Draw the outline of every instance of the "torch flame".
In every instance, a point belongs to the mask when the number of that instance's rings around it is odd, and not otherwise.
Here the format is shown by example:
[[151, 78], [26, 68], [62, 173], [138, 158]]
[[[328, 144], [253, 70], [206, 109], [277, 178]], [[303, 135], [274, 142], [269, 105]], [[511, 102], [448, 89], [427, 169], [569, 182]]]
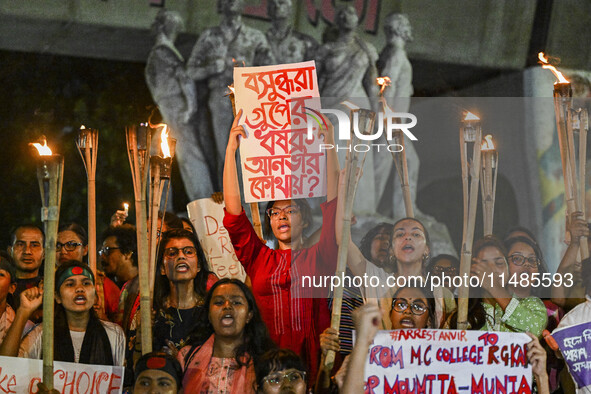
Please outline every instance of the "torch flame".
[[233, 85], [228, 85], [228, 89], [230, 90], [231, 94], [234, 94], [235, 93], [235, 89]]
[[480, 120], [480, 118], [474, 114], [468, 111], [465, 116], [464, 121]]
[[43, 139], [43, 145], [42, 145], [38, 143], [29, 143], [29, 145], [31, 145], [35, 147], [38, 151], [40, 156], [49, 156], [53, 155], [51, 150], [47, 145], [46, 139], [44, 137]]
[[161, 124], [159, 125], [164, 127], [163, 128], [161, 134], [161, 148], [163, 156], [163, 158], [170, 158], [171, 156], [169, 147], [168, 142], [168, 133], [167, 128], [168, 128], [166, 124]]
[[492, 134], [491, 136], [490, 134], [485, 136], [481, 146], [481, 150], [484, 151], [488, 151], [495, 150], [495, 146], [493, 141], [492, 138]]
[[378, 77], [376, 78], [376, 82], [380, 87], [380, 94], [384, 94], [383, 93], [386, 87], [391, 85], [391, 79], [387, 76], [383, 76], [385, 77]]
[[558, 82], [555, 83], [569, 83], [569, 82], [563, 75], [560, 71], [559, 71], [553, 66], [549, 64], [548, 59], [544, 54], [543, 52], [539, 52], [538, 57], [543, 68], [545, 69], [549, 69], [554, 74], [558, 81]]

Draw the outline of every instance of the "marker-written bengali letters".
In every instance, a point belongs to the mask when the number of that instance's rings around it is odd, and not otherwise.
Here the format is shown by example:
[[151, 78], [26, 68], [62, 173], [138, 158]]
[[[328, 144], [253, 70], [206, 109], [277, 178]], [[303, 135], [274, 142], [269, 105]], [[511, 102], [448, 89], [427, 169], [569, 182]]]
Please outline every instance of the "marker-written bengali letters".
[[319, 197], [326, 194], [325, 159], [319, 148], [320, 141], [316, 134], [312, 140], [306, 139], [308, 116], [313, 115], [319, 110], [319, 95], [314, 62], [299, 63], [259, 67], [239, 67], [234, 69], [234, 82], [237, 111], [244, 110], [241, 122], [247, 133], [247, 139], [241, 142], [240, 151], [245, 200], [251, 202], [300, 198]]

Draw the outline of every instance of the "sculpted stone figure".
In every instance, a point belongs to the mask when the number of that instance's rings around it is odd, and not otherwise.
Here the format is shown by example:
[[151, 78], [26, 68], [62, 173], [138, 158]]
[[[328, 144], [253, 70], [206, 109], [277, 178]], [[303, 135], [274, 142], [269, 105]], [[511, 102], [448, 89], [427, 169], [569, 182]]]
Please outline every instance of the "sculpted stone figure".
[[214, 160], [203, 153], [212, 151], [212, 145], [209, 138], [199, 138], [198, 133], [191, 120], [197, 109], [197, 95], [195, 83], [187, 74], [183, 57], [174, 45], [178, 32], [184, 28], [183, 20], [177, 12], [161, 10], [157, 15], [152, 27], [156, 40], [155, 44], [148, 57], [145, 72], [146, 81], [155, 102], [158, 106], [164, 120], [171, 129], [171, 136], [177, 139], [176, 152], [182, 178], [189, 197], [193, 199], [209, 196], [213, 191], [209, 161]]
[[222, 19], [219, 26], [206, 29], [200, 36], [193, 49], [187, 64], [187, 70], [190, 77], [197, 81], [206, 81], [209, 89], [208, 103], [212, 124], [217, 154], [217, 174], [220, 186], [224, 156], [230, 129], [233, 121], [232, 107], [230, 100], [226, 95], [227, 87], [233, 83], [233, 74], [234, 64], [243, 62], [247, 66], [256, 66], [274, 64], [274, 58], [264, 34], [257, 30], [244, 25], [241, 16], [241, 12], [243, 8], [243, 0], [218, 0], [217, 7]]
[[266, 36], [278, 64], [295, 63], [314, 59], [318, 44], [312, 37], [293, 30], [289, 20], [292, 14], [292, 0], [268, 0], [267, 6], [268, 14], [271, 19], [272, 25], [266, 33]]
[[317, 71], [319, 78], [319, 84], [320, 92], [323, 97], [368, 97], [373, 100], [377, 97], [379, 89], [375, 81], [377, 74], [375, 64], [378, 57], [376, 49], [357, 35], [355, 31], [358, 25], [359, 20], [354, 7], [347, 6], [337, 9], [335, 20], [338, 32], [334, 41], [326, 42], [319, 48], [317, 56]]
[[[410, 99], [413, 94], [412, 77], [412, 67], [405, 51], [406, 43], [412, 40], [411, 24], [405, 14], [393, 13], [387, 16], [384, 22], [384, 31], [386, 38], [386, 45], [380, 54], [377, 64], [379, 76], [388, 76], [391, 80], [391, 85], [385, 89], [384, 96], [390, 108], [395, 112], [409, 112]], [[411, 141], [405, 137], [405, 150], [408, 166], [411, 195], [416, 200], [419, 168], [419, 158]], [[404, 217], [405, 213], [402, 194], [400, 187], [394, 187], [393, 217]], [[378, 157], [374, 162], [375, 173], [389, 173], [393, 163], [385, 157]], [[381, 197], [390, 177], [381, 177], [376, 180], [376, 194]], [[416, 212], [417, 208], [413, 199], [413, 203]]]

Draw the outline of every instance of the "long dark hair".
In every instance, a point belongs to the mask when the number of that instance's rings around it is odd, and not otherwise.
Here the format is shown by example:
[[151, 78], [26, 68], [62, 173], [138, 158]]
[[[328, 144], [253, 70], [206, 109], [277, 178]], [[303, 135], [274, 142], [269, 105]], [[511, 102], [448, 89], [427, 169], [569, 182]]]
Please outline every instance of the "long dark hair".
[[198, 239], [195, 234], [187, 230], [176, 228], [163, 233], [159, 244], [154, 287], [154, 307], [156, 311], [163, 310], [167, 298], [170, 293], [170, 282], [167, 276], [160, 273], [164, 263], [164, 253], [167, 243], [173, 239], [187, 239], [191, 241], [197, 252], [197, 258], [199, 266], [199, 271], [193, 281], [194, 286], [194, 290], [200, 297], [205, 297], [207, 290], [207, 281], [211, 272], [208, 266], [208, 262]]
[[391, 223], [382, 222], [377, 225], [368, 231], [365, 236], [361, 240], [359, 248], [361, 252], [366, 259], [370, 261], [372, 260], [371, 255], [371, 245], [374, 239], [378, 234], [385, 233], [389, 234], [391, 244], [392, 240], [392, 232], [394, 227]]
[[[535, 255], [539, 259], [540, 263], [538, 267], [538, 272], [541, 274], [549, 272], [543, 258], [542, 252], [538, 244], [528, 237], [522, 236], [510, 237], [512, 238], [505, 239], [504, 244], [507, 251], [507, 259], [509, 258], [508, 254], [510, 249], [517, 243], [523, 243], [529, 246], [533, 249]], [[531, 288], [531, 296], [542, 298], [543, 292], [544, 287], [538, 286]]]
[[251, 290], [241, 281], [236, 279], [223, 278], [215, 283], [206, 295], [204, 308], [201, 310], [202, 317], [190, 335], [188, 340], [188, 344], [194, 347], [201, 346], [214, 332], [213, 326], [209, 320], [209, 315], [210, 305], [214, 291], [220, 286], [226, 284], [231, 284], [240, 288], [246, 298], [250, 312], [252, 312], [252, 317], [248, 323], [244, 326], [244, 341], [235, 348], [235, 359], [239, 366], [247, 365], [251, 360], [256, 359], [267, 350], [275, 348], [276, 346], [270, 337], [268, 330], [263, 320]]
[[[93, 306], [89, 311], [89, 320], [86, 328], [78, 363], [87, 364], [114, 365], [114, 361], [110, 343], [108, 336], [97, 315]], [[54, 325], [54, 360], [60, 361], [73, 362], [75, 361], [74, 351], [67, 316], [65, 309], [62, 305], [55, 302], [54, 307], [55, 312]], [[55, 272], [56, 283], [68, 269], [75, 267], [86, 268], [89, 273], [94, 284], [94, 275], [88, 270], [88, 266], [81, 262], [74, 260], [70, 260], [59, 266]], [[55, 292], [59, 295], [60, 289], [56, 287]]]

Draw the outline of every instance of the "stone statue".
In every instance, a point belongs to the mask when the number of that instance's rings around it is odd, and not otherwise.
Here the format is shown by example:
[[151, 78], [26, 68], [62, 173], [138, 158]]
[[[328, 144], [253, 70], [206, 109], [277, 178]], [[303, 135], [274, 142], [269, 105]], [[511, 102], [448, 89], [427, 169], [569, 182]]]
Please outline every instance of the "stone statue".
[[195, 199], [210, 196], [213, 191], [211, 172], [208, 162], [211, 161], [203, 153], [208, 151], [208, 147], [200, 142], [196, 128], [191, 120], [197, 109], [197, 94], [194, 81], [187, 74], [183, 57], [174, 45], [178, 32], [184, 28], [183, 20], [177, 12], [161, 10], [157, 15], [151, 29], [155, 35], [156, 41], [148, 57], [145, 72], [146, 81], [153, 98], [163, 116], [163, 121], [169, 125], [172, 137], [177, 139], [176, 154], [185, 188], [190, 198]]
[[[388, 76], [391, 80], [391, 85], [384, 90], [384, 96], [390, 108], [395, 112], [408, 112], [410, 107], [410, 98], [413, 94], [412, 77], [412, 67], [405, 51], [406, 43], [412, 40], [411, 25], [406, 15], [398, 13], [392, 13], [387, 16], [384, 22], [384, 31], [386, 38], [386, 45], [380, 54], [377, 64], [379, 76]], [[405, 152], [408, 165], [410, 189], [415, 211], [418, 211], [415, 202], [417, 190], [419, 167], [419, 158], [411, 141], [405, 137]], [[393, 210], [393, 217], [405, 217], [405, 212], [401, 188], [397, 186], [397, 175], [395, 175]], [[393, 167], [392, 163], [386, 155], [382, 155], [374, 160], [374, 169], [376, 173], [388, 174]], [[376, 181], [376, 194], [381, 197], [391, 177], [378, 177]]]
[[206, 81], [209, 89], [208, 103], [217, 154], [217, 176], [221, 185], [221, 176], [229, 132], [233, 119], [231, 101], [226, 95], [228, 88], [233, 82], [233, 73], [234, 65], [243, 63], [247, 66], [257, 66], [275, 64], [273, 55], [264, 34], [257, 30], [244, 25], [241, 16], [241, 12], [243, 8], [243, 0], [218, 0], [217, 7], [222, 19], [219, 26], [206, 29], [200, 36], [193, 49], [187, 64], [187, 70], [190, 77], [197, 81]]
[[372, 101], [377, 98], [379, 89], [376, 83], [377, 72], [375, 65], [378, 55], [376, 49], [357, 35], [355, 31], [359, 21], [354, 6], [344, 6], [337, 10], [335, 21], [338, 31], [334, 40], [323, 44], [319, 49], [316, 58], [320, 92], [323, 97], [337, 97], [341, 98], [362, 97], [369, 97]]
[[268, 14], [271, 19], [272, 25], [266, 33], [266, 36], [274, 55], [276, 61], [280, 64], [295, 63], [314, 59], [318, 44], [312, 37], [293, 30], [289, 20], [292, 14], [292, 0], [268, 0], [267, 6]]

